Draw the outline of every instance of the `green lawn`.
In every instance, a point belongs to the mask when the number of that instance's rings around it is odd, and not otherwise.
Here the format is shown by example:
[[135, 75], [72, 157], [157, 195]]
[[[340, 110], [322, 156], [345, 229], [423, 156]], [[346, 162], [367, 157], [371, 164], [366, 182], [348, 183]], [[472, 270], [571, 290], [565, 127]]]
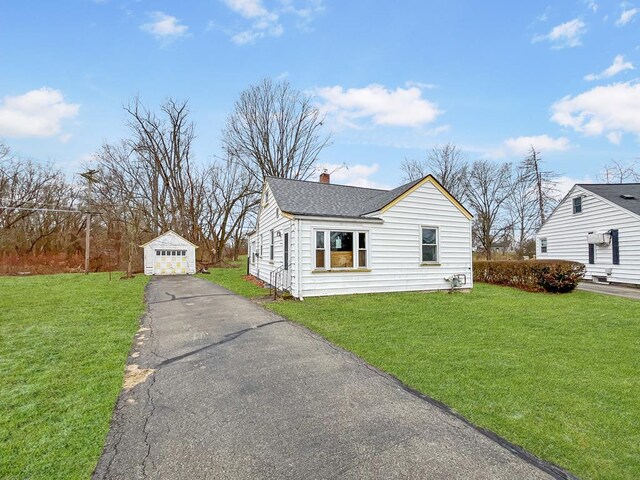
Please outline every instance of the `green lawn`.
[[492, 430], [544, 459], [556, 463], [585, 478], [640, 478], [640, 302], [579, 291], [564, 295], [529, 293], [505, 287], [477, 284], [472, 293], [400, 293], [308, 298], [303, 302], [285, 301], [269, 304], [268, 308], [306, 326], [379, 368], [394, 375], [408, 385], [450, 406], [474, 423]]
[[0, 479], [84, 479], [89, 478], [100, 455], [109, 426], [113, 408], [122, 384], [125, 363], [140, 316], [144, 310], [143, 289], [148, 279], [142, 275], [130, 280], [108, 280], [107, 274], [77, 275], [66, 274], [28, 277], [0, 277]]
[[254, 298], [268, 295], [269, 291], [268, 289], [261, 288], [242, 278], [246, 273], [246, 257], [242, 257], [238, 262], [232, 262], [233, 268], [209, 268], [210, 274], [197, 274], [196, 276], [216, 283], [228, 289], [248, 298]]

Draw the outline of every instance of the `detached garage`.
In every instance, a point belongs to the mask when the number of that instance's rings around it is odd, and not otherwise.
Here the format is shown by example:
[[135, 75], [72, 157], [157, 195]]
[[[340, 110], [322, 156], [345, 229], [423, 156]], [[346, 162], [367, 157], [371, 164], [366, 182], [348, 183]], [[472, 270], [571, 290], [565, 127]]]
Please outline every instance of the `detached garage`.
[[194, 274], [196, 270], [195, 249], [198, 247], [173, 231], [170, 230], [141, 246], [144, 250], [144, 271], [146, 275], [169, 275]]

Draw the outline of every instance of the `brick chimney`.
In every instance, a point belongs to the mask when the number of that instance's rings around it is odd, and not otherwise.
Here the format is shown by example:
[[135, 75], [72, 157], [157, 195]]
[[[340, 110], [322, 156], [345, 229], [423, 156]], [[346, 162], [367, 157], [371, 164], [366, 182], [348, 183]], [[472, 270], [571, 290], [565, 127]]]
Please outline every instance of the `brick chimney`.
[[320, 175], [319, 179], [320, 183], [327, 184], [331, 183], [330, 182], [330, 175], [326, 169], [324, 169], [324, 170]]

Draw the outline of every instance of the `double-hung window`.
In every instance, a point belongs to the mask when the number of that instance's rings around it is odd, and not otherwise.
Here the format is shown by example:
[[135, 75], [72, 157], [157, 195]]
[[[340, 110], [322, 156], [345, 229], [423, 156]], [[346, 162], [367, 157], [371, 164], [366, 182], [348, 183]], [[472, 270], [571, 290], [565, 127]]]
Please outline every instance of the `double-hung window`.
[[439, 259], [438, 250], [438, 227], [421, 227], [421, 259], [422, 263], [438, 263]]
[[573, 198], [573, 214], [578, 214], [582, 212], [582, 197], [577, 197]]
[[547, 238], [541, 238], [540, 241], [540, 252], [543, 253], [547, 253], [548, 247], [548, 243]]
[[368, 239], [368, 232], [356, 231], [345, 231], [317, 230], [315, 233], [315, 268], [329, 270], [351, 269], [366, 268], [368, 265], [367, 251]]
[[315, 267], [319, 269], [325, 269], [325, 231], [316, 231], [315, 250]]

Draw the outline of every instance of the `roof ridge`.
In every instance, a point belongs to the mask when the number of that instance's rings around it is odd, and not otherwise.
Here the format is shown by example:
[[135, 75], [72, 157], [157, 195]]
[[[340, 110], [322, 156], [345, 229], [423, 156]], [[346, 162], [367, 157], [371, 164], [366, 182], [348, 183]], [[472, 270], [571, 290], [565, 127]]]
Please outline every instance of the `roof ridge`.
[[640, 186], [640, 182], [626, 182], [624, 183], [578, 183], [575, 185], [582, 186], [609, 186], [613, 187], [620, 186]]
[[377, 188], [363, 187], [348, 185], [329, 183], [325, 183], [308, 180], [294, 179], [282, 177], [278, 177], [270, 175], [266, 175], [264, 179], [272, 179], [290, 181], [301, 182], [305, 183], [323, 185], [327, 185], [347, 188], [351, 188], [365, 190], [371, 190], [379, 192], [388, 192], [395, 189], [387, 190]]

